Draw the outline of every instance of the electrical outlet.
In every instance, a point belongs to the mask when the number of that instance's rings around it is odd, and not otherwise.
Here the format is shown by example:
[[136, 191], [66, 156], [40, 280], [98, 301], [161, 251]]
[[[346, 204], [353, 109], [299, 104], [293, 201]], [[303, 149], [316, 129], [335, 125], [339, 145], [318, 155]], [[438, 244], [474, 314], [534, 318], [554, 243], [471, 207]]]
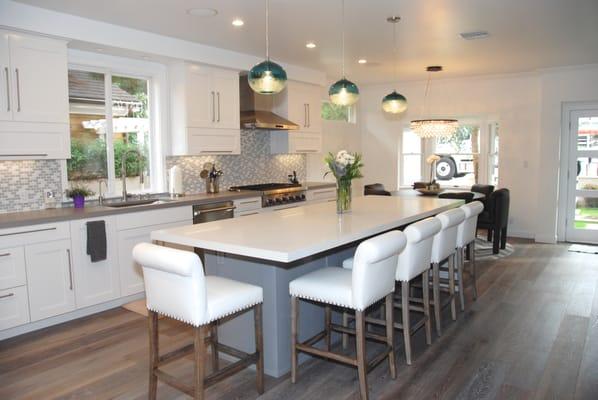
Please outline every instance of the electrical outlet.
[[44, 189], [43, 194], [44, 199], [44, 203], [49, 204], [53, 204], [56, 202], [56, 198], [55, 193], [52, 189]]

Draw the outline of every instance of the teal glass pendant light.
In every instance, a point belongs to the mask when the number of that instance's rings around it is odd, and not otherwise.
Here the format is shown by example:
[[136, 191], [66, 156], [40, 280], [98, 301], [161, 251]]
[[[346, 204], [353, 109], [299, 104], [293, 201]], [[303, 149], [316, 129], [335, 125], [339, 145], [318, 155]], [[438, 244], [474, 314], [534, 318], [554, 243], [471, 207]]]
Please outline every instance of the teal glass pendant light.
[[286, 71], [278, 64], [270, 60], [269, 53], [269, 0], [265, 0], [265, 26], [266, 60], [254, 66], [250, 71], [248, 75], [248, 82], [251, 88], [257, 93], [267, 95], [275, 94], [280, 92], [286, 87], [287, 79]]
[[[407, 99], [403, 95], [399, 93], [395, 90], [384, 97], [382, 101], [382, 108], [384, 112], [392, 114], [399, 114], [404, 112], [407, 108]], [[393, 25], [393, 38], [395, 61], [394, 65], [394, 69], [395, 81], [398, 81], [397, 64], [398, 66], [397, 48], [396, 27], [401, 18], [398, 16], [392, 16], [387, 18], [387, 22], [394, 24]]]
[[348, 106], [355, 104], [359, 98], [359, 89], [354, 83], [346, 79], [345, 74], [345, 35], [344, 24], [345, 20], [344, 11], [344, 0], [342, 0], [342, 78], [330, 86], [329, 91], [329, 96], [332, 103], [337, 105]]

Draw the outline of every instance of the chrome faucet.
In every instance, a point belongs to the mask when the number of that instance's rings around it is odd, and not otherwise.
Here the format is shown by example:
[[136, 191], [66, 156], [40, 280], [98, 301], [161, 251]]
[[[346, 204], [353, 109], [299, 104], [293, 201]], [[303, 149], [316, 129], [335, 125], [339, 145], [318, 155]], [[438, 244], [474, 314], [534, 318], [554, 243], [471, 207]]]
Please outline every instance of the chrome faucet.
[[98, 202], [99, 206], [102, 206], [104, 201], [104, 196], [102, 190], [102, 183], [104, 183], [106, 188], [106, 192], [108, 191], [108, 187], [107, 182], [105, 179], [100, 179], [98, 182], [99, 186], [98, 193]]
[[127, 201], [126, 178], [126, 163], [127, 157], [129, 153], [136, 153], [140, 172], [140, 184], [142, 185], [144, 184], [143, 161], [143, 157], [140, 151], [135, 149], [130, 149], [125, 151], [124, 150], [121, 160], [121, 168], [122, 190], [122, 198], [125, 203]]

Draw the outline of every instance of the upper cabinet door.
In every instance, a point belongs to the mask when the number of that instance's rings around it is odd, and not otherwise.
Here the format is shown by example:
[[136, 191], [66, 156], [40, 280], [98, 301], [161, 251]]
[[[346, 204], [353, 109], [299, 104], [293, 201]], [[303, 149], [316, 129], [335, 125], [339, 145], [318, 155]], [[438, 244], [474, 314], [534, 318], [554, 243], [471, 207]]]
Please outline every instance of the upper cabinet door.
[[216, 123], [216, 92], [213, 87], [212, 82], [212, 71], [206, 67], [194, 65], [188, 65], [186, 73], [186, 80], [185, 85], [187, 124], [188, 127], [213, 127]]
[[321, 87], [313, 85], [306, 85], [305, 93], [307, 106], [307, 113], [308, 127], [303, 131], [315, 133], [320, 133], [322, 130], [321, 105], [322, 104], [321, 97]]
[[321, 86], [290, 81], [285, 91], [274, 100], [277, 102], [276, 111], [287, 117], [291, 121], [299, 125], [299, 130], [304, 132], [321, 133]]
[[10, 71], [13, 84], [11, 89], [13, 121], [57, 123], [68, 123], [69, 116], [68, 97], [68, 72], [66, 43], [57, 40], [12, 33], [9, 36]]
[[9, 36], [7, 32], [0, 31], [0, 120], [12, 120], [11, 87], [11, 69], [9, 59]]
[[215, 71], [213, 75], [213, 87], [216, 94], [215, 104], [216, 110], [216, 123], [215, 127], [226, 129], [239, 129], [240, 123], [239, 88], [239, 75], [235, 72]]

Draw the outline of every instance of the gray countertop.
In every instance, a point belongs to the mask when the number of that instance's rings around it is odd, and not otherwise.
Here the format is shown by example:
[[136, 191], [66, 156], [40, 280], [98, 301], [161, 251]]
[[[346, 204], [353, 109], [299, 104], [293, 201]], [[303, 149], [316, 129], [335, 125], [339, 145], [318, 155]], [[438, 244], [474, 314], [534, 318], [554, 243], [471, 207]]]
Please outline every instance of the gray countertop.
[[[226, 191], [215, 194], [198, 194], [190, 195], [162, 202], [145, 205], [133, 206], [117, 208], [93, 205], [78, 209], [70, 207], [19, 212], [7, 213], [0, 214], [0, 229], [47, 223], [80, 219], [93, 218], [101, 216], [130, 213], [151, 210], [189, 205], [204, 204], [221, 201], [232, 200], [257, 196], [256, 192], [248, 191], [234, 192]], [[315, 189], [327, 187], [334, 187], [336, 183], [324, 182], [306, 182], [302, 185], [307, 189]]]

